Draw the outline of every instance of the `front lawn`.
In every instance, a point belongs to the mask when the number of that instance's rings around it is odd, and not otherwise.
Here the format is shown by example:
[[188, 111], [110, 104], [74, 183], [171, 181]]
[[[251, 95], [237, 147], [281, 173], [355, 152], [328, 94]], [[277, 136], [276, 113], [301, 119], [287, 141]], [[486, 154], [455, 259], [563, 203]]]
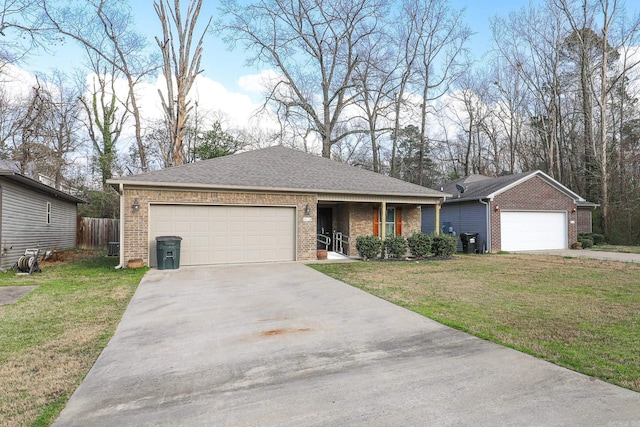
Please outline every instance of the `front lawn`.
[[472, 334], [528, 353], [560, 365], [636, 391], [640, 391], [640, 285], [640, 265], [627, 263], [519, 254], [459, 256], [449, 261], [398, 262], [366, 262], [342, 264], [317, 264], [312, 267], [328, 275], [445, 324]]
[[626, 246], [620, 245], [598, 244], [600, 245], [595, 245], [590, 249], [595, 251], [614, 252], [627, 253], [640, 254], [640, 246]]
[[0, 426], [10, 426], [49, 425], [59, 413], [70, 396], [80, 383], [112, 336], [119, 321], [146, 269], [114, 270], [118, 260], [104, 257], [104, 253], [65, 253], [66, 258], [73, 257], [71, 262], [42, 263], [42, 272], [27, 276], [19, 276], [12, 273], [0, 273], [0, 286], [19, 286], [38, 285], [37, 289], [14, 304], [0, 306]]

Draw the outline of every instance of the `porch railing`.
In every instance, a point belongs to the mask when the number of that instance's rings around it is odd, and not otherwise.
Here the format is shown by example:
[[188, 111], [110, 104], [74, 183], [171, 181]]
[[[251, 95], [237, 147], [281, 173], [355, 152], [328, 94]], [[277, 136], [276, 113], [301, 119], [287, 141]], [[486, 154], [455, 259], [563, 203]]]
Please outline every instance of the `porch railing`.
[[324, 245], [326, 250], [329, 250], [330, 244], [331, 246], [331, 241], [332, 239], [328, 236], [321, 234], [317, 234], [317, 242], [321, 244], [322, 245]]
[[350, 237], [341, 232], [335, 231], [333, 233], [333, 251], [345, 255], [349, 255], [345, 251], [345, 245], [348, 249], [350, 242]]

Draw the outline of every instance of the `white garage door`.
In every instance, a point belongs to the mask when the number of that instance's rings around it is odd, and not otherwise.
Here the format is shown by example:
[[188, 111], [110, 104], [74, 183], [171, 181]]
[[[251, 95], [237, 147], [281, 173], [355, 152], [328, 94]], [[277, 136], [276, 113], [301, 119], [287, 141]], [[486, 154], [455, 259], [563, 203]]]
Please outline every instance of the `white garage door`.
[[295, 260], [295, 208], [289, 207], [207, 206], [195, 205], [152, 205], [150, 213], [149, 259], [151, 266], [157, 266], [155, 236], [182, 236], [180, 252], [180, 265], [198, 265], [278, 261], [288, 261]]
[[562, 212], [501, 212], [501, 249], [505, 251], [518, 251], [535, 250], [558, 249], [566, 249], [568, 237], [567, 228], [567, 220], [566, 213]]

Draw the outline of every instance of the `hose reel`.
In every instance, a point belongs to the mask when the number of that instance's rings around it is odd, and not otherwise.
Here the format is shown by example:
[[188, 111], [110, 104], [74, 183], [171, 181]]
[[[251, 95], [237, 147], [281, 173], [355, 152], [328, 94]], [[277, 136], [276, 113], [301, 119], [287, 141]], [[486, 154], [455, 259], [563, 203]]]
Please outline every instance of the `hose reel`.
[[39, 249], [26, 249], [24, 255], [20, 257], [13, 267], [14, 272], [19, 273], [27, 274], [31, 274], [34, 272], [41, 272], [41, 270], [38, 263]]

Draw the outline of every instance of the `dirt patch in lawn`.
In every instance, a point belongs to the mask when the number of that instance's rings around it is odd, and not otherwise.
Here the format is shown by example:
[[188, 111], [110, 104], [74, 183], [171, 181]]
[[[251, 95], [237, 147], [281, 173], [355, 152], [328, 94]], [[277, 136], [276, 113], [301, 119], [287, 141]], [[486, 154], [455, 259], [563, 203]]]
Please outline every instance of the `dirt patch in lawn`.
[[0, 288], [0, 305], [13, 304], [21, 298], [25, 296], [29, 293], [36, 289], [39, 286], [4, 286]]

